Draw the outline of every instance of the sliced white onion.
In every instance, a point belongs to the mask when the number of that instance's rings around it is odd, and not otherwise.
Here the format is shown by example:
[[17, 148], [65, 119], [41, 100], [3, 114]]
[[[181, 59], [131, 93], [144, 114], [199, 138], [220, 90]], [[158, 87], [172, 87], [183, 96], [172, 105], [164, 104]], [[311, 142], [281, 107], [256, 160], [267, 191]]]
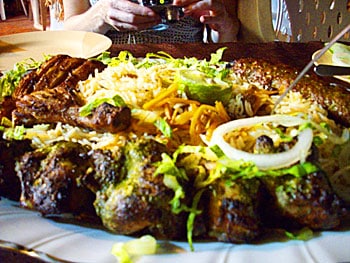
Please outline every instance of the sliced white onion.
[[231, 131], [239, 128], [252, 126], [257, 124], [266, 123], [273, 123], [285, 126], [286, 127], [301, 125], [307, 122], [307, 121], [301, 118], [287, 115], [272, 115], [268, 116], [264, 116], [235, 120], [224, 124], [217, 127], [213, 133], [212, 137], [209, 144], [211, 146], [216, 145], [220, 147], [220, 148], [228, 158], [235, 160], [253, 161], [258, 168], [262, 170], [277, 169], [289, 166], [301, 160], [304, 161], [307, 156], [313, 140], [313, 133], [311, 129], [307, 128], [300, 132], [298, 136], [297, 143], [290, 149], [284, 152], [267, 154], [259, 154], [249, 153], [235, 148], [224, 140], [224, 135]]

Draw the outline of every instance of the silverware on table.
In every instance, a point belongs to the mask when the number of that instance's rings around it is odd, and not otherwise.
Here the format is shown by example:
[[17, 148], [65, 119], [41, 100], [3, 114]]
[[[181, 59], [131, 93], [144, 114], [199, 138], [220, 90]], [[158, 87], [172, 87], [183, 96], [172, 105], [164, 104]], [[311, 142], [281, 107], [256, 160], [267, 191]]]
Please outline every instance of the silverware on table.
[[317, 75], [322, 76], [339, 76], [350, 75], [350, 66], [338, 66], [332, 65], [320, 64], [316, 66], [315, 66], [314, 70]]
[[63, 260], [43, 252], [32, 249], [13, 242], [8, 241], [0, 240], [0, 249], [6, 251], [11, 252], [11, 255], [15, 256], [17, 254], [28, 259], [29, 260], [25, 262], [30, 262], [35, 260], [35, 262], [52, 263], [71, 263], [73, 262]]
[[326, 45], [320, 51], [315, 57], [310, 60], [310, 61], [304, 68], [297, 76], [296, 78], [276, 101], [273, 109], [271, 113], [272, 114], [276, 113], [275, 112], [276, 107], [280, 104], [283, 99], [288, 93], [289, 91], [293, 89], [300, 80], [304, 77], [314, 64], [317, 61], [331, 48], [331, 46], [344, 36], [349, 30], [350, 32], [350, 24], [349, 24], [340, 32]]

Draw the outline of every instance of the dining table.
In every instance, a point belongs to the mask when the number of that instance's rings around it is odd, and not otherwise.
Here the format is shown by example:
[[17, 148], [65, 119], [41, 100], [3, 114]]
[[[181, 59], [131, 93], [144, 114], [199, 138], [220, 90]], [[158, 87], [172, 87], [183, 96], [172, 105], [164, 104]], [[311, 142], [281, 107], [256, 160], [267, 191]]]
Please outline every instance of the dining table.
[[[118, 240], [117, 236], [102, 229], [98, 229], [67, 223], [56, 222], [49, 219], [42, 218], [38, 213], [17, 207], [13, 201], [6, 201], [3, 197], [0, 201], [0, 239], [15, 243], [23, 249], [0, 246], [0, 262], [115, 262], [109, 252], [112, 244]], [[175, 242], [173, 253], [168, 254], [164, 252], [160, 255], [148, 257], [143, 257], [135, 262], [203, 262], [207, 263], [212, 262], [226, 263], [231, 262], [283, 262], [287, 263], [302, 262], [317, 262], [321, 258], [325, 262], [350, 262], [350, 251], [348, 247], [350, 240], [350, 229], [348, 225], [344, 228], [317, 234], [314, 239], [307, 241], [273, 241], [268, 244], [230, 244], [215, 242], [199, 242], [194, 245], [196, 251], [190, 252], [186, 242]], [[149, 53], [165, 52], [174, 58], [193, 57], [200, 59], [210, 59], [211, 54], [220, 48], [226, 47], [222, 60], [227, 61], [248, 57], [267, 60], [276, 65], [281, 63], [286, 64], [300, 71], [309, 63], [314, 53], [324, 47], [325, 43], [318, 41], [302, 43], [296, 43], [275, 41], [264, 43], [245, 43], [241, 42], [225, 43], [188, 43], [174, 44], [170, 43], [154, 44], [112, 44], [107, 51], [113, 56], [117, 56], [122, 51], [129, 51], [135, 57], [144, 57]], [[56, 238], [71, 236], [72, 240], [65, 243], [59, 242], [43, 237], [41, 241], [35, 240], [39, 227], [31, 229], [31, 222], [35, 224], [40, 223], [54, 232]], [[50, 254], [56, 258], [30, 257], [30, 253], [20, 253], [24, 250], [30, 248]], [[318, 77], [323, 80], [345, 87], [344, 91], [350, 88], [350, 83], [331, 77]], [[16, 226], [16, 220], [23, 221], [25, 216], [33, 220]], [[15, 233], [25, 233], [20, 238], [16, 238]], [[13, 235], [3, 228], [12, 228]], [[86, 254], [80, 261], [77, 255]], [[309, 74], [315, 74], [311, 68]], [[86, 238], [87, 242], [80, 240]], [[123, 236], [123, 240], [129, 240]], [[62, 229], [63, 233], [58, 233]], [[172, 246], [170, 242], [167, 246]], [[48, 235], [48, 232], [42, 235]]]
[[[240, 58], [248, 58], [263, 59], [276, 65], [281, 64], [286, 64], [295, 69], [299, 72], [303, 70], [311, 60], [316, 51], [320, 51], [327, 43], [319, 41], [303, 42], [292, 42], [274, 41], [272, 42], [250, 43], [239, 42], [221, 43], [182, 43], [171, 44], [167, 43], [157, 44], [113, 44], [108, 51], [111, 52], [111, 56], [117, 56], [120, 51], [129, 51], [133, 56], [142, 58], [148, 53], [165, 52], [175, 58], [191, 57], [195, 57], [199, 59], [210, 59], [211, 55], [221, 48], [226, 48], [223, 54], [222, 61], [233, 61]], [[344, 82], [344, 81], [337, 78], [323, 76], [320, 80], [339, 85], [349, 88], [349, 81]], [[312, 66], [307, 74], [316, 75]]]
[[227, 48], [223, 55], [223, 61], [231, 61], [235, 59], [251, 57], [253, 58], [266, 59], [274, 63], [283, 63], [295, 67], [300, 70], [311, 60], [312, 54], [323, 47], [325, 43], [318, 41], [303, 43], [298, 43], [274, 41], [275, 42], [255, 43], [245, 43], [241, 42], [223, 43], [181, 43], [171, 44], [167, 43], [159, 44], [113, 44], [109, 49], [112, 56], [118, 55], [119, 52], [124, 50], [129, 51], [136, 57], [143, 57], [148, 53], [155, 53], [161, 51], [163, 51], [176, 58], [189, 57], [195, 57], [199, 59], [210, 59], [210, 55], [220, 48], [225, 47]]

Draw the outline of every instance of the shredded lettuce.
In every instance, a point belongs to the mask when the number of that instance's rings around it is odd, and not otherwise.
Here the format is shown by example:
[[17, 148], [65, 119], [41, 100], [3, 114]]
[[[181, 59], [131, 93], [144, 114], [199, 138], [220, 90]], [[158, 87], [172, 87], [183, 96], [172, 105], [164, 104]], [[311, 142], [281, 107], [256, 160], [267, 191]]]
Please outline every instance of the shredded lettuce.
[[21, 79], [28, 71], [29, 70], [38, 68], [41, 64], [42, 62], [35, 61], [35, 60], [30, 58], [20, 62], [19, 62], [15, 64], [13, 69], [6, 71], [4, 75], [0, 77], [0, 102], [2, 101], [5, 96], [8, 96], [13, 95], [12, 94], [19, 83]]
[[118, 95], [113, 96], [115, 97], [109, 98], [98, 98], [91, 102], [81, 107], [79, 112], [80, 114], [80, 116], [85, 117], [91, 114], [93, 110], [97, 108], [99, 106], [104, 103], [107, 103], [116, 107], [121, 106], [125, 106], [126, 104], [122, 97]]
[[135, 64], [137, 61], [137, 59], [133, 56], [131, 52], [127, 51], [121, 51], [118, 55], [117, 57], [112, 57], [110, 56], [110, 52], [106, 51], [104, 52], [102, 52], [99, 56], [95, 58], [90, 58], [93, 60], [97, 60], [109, 66], [116, 66], [120, 64], [121, 63], [130, 62]]
[[11, 127], [12, 125], [12, 124], [11, 120], [5, 117], [2, 117], [0, 124], [2, 126], [7, 127]]
[[26, 129], [23, 125], [19, 126], [16, 126], [12, 128], [13, 127], [5, 129], [4, 128], [4, 132], [3, 137], [7, 139], [22, 140], [23, 140], [25, 135]]
[[280, 128], [276, 128], [274, 129], [279, 136], [282, 142], [291, 142], [293, 140], [293, 136], [286, 135]]
[[332, 60], [335, 64], [345, 66], [349, 66], [350, 64], [350, 47], [349, 45], [338, 42], [332, 45], [329, 50], [331, 52], [332, 56]]
[[198, 204], [203, 193], [205, 189], [203, 188], [195, 194], [189, 214], [187, 221], [187, 240], [191, 251], [194, 251], [193, 242], [193, 231], [194, 227], [195, 217], [203, 211], [199, 210], [198, 209]]
[[193, 249], [193, 245], [192, 234], [194, 225], [194, 221], [197, 214], [202, 213], [197, 208], [200, 198], [204, 189], [197, 192], [192, 202], [191, 208], [181, 202], [181, 200], [185, 198], [185, 192], [182, 186], [179, 182], [184, 180], [188, 181], [188, 178], [184, 169], [182, 168], [178, 168], [176, 164], [177, 154], [173, 154], [173, 158], [163, 152], [162, 156], [162, 160], [156, 164], [158, 166], [154, 174], [155, 176], [163, 173], [164, 177], [163, 181], [166, 186], [174, 191], [174, 196], [170, 202], [173, 214], [177, 214], [183, 211], [190, 212], [187, 221], [187, 233], [188, 243], [192, 251]]
[[296, 240], [306, 241], [311, 239], [312, 237], [313, 239], [313, 232], [310, 228], [306, 228], [306, 227], [294, 233], [287, 231], [286, 230], [285, 234], [289, 239]]
[[154, 124], [161, 132], [165, 137], [170, 138], [172, 137], [172, 130], [170, 125], [162, 118], [158, 118], [154, 123]]
[[185, 192], [183, 188], [179, 182], [179, 180], [188, 180], [187, 176], [184, 170], [176, 166], [175, 160], [168, 155], [164, 153], [162, 155], [162, 161], [156, 164], [157, 168], [154, 174], [155, 177], [159, 174], [164, 174], [164, 184], [169, 188], [173, 190], [175, 194], [173, 198], [170, 202], [172, 209], [173, 213], [177, 214], [182, 211], [181, 205], [181, 201], [185, 196]]
[[263, 176], [267, 175], [268, 176], [282, 176], [287, 174], [292, 175], [295, 177], [299, 177], [299, 178], [312, 173], [316, 172], [320, 170], [319, 167], [318, 167], [312, 163], [308, 162], [303, 162], [305, 163], [296, 164], [290, 167], [280, 169], [276, 170], [270, 170], [264, 171]]

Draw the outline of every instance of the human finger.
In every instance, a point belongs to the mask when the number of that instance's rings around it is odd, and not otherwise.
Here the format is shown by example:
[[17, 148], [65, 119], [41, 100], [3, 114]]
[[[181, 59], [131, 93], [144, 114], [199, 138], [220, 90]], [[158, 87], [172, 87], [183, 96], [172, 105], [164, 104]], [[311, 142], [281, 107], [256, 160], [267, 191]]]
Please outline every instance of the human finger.
[[158, 23], [159, 23], [160, 19], [157, 14], [155, 14], [151, 9], [151, 13], [148, 12], [148, 8], [137, 5], [139, 4], [132, 3], [128, 1], [120, 1], [120, 3], [115, 5], [107, 11], [107, 23], [108, 23], [117, 30], [119, 31], [142, 30], [150, 27]]
[[111, 10], [116, 9], [123, 11], [127, 13], [131, 13], [137, 15], [144, 16], [148, 16], [152, 17], [156, 16], [156, 13], [151, 9], [147, 7], [141, 5], [137, 3], [129, 1], [130, 0], [111, 0], [110, 5]]

